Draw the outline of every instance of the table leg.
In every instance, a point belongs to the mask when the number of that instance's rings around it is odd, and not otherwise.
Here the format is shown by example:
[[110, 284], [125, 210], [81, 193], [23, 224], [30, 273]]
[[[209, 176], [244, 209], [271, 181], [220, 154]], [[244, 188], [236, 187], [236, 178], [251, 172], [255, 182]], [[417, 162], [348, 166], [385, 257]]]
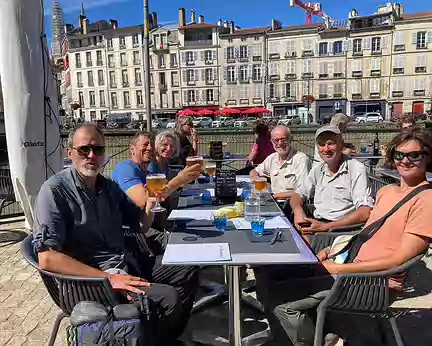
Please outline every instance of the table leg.
[[228, 266], [229, 274], [229, 338], [231, 346], [242, 346], [241, 321], [241, 310], [240, 303], [241, 299], [240, 284], [239, 275], [240, 271], [240, 267], [236, 266]]

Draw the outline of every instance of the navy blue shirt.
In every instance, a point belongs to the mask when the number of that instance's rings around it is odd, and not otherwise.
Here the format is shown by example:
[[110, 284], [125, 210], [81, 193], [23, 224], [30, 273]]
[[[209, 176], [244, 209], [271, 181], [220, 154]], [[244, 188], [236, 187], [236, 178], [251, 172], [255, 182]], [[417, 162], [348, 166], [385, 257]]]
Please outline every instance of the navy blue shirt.
[[43, 184], [40, 190], [35, 203], [34, 241], [35, 252], [39, 252], [51, 249], [68, 255], [81, 262], [96, 268], [103, 270], [117, 266], [123, 259], [126, 249], [123, 225], [135, 230], [139, 229], [139, 222], [143, 211], [132, 202], [116, 183], [101, 175], [97, 176], [96, 192], [90, 191], [79, 177], [75, 169], [70, 167], [54, 175]]

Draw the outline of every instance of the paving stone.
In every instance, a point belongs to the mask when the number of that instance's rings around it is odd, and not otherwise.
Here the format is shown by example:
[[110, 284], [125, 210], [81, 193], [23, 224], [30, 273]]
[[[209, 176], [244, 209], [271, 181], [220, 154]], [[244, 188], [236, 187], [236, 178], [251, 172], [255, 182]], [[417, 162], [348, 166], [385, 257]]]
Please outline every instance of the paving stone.
[[13, 337], [14, 333], [13, 331], [8, 330], [4, 330], [3, 327], [3, 323], [0, 323], [0, 345], [4, 345]]
[[12, 337], [5, 346], [22, 346], [25, 342], [27, 338], [26, 336], [18, 336], [16, 335]]

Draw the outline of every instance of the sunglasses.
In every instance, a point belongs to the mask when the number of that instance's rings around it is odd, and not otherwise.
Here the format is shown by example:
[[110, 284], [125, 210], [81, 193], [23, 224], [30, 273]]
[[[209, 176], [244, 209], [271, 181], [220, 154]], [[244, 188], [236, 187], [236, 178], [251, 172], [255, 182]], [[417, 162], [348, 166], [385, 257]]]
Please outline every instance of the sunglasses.
[[393, 156], [394, 160], [401, 161], [406, 157], [410, 162], [417, 162], [421, 160], [424, 156], [426, 154], [422, 151], [414, 151], [406, 153], [398, 151], [394, 151], [394, 152]]
[[86, 145], [78, 147], [73, 147], [78, 153], [80, 156], [87, 157], [92, 151], [96, 156], [100, 156], [104, 155], [105, 151], [105, 147], [104, 146], [92, 145]]

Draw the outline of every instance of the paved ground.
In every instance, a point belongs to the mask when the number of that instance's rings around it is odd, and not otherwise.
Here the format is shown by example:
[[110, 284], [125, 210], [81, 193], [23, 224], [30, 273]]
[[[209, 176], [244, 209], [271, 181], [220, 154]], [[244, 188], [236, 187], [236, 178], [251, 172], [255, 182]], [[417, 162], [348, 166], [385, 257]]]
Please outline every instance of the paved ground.
[[[59, 310], [52, 302], [37, 272], [22, 259], [19, 250], [19, 243], [4, 242], [12, 236], [19, 239], [23, 232], [23, 222], [16, 222], [0, 225], [0, 345], [14, 346], [29, 345], [46, 345], [56, 316]], [[397, 302], [395, 306], [402, 315], [398, 320], [399, 325], [406, 344], [410, 346], [427, 346], [432, 345], [432, 331], [430, 327], [432, 320], [432, 258], [427, 258], [412, 271], [412, 276], [408, 284], [409, 289], [408, 298]], [[211, 330], [217, 334], [226, 337], [228, 333], [227, 304], [223, 304], [196, 314], [192, 317], [189, 330], [185, 337], [195, 333], [204, 333]], [[246, 325], [245, 332], [264, 330], [266, 326], [265, 320], [254, 311], [247, 308], [243, 310]], [[64, 329], [67, 322], [62, 326], [56, 345], [64, 345]], [[212, 273], [211, 276], [219, 275], [219, 280], [222, 276], [221, 273]], [[13, 230], [13, 233], [6, 233], [1, 230]]]

